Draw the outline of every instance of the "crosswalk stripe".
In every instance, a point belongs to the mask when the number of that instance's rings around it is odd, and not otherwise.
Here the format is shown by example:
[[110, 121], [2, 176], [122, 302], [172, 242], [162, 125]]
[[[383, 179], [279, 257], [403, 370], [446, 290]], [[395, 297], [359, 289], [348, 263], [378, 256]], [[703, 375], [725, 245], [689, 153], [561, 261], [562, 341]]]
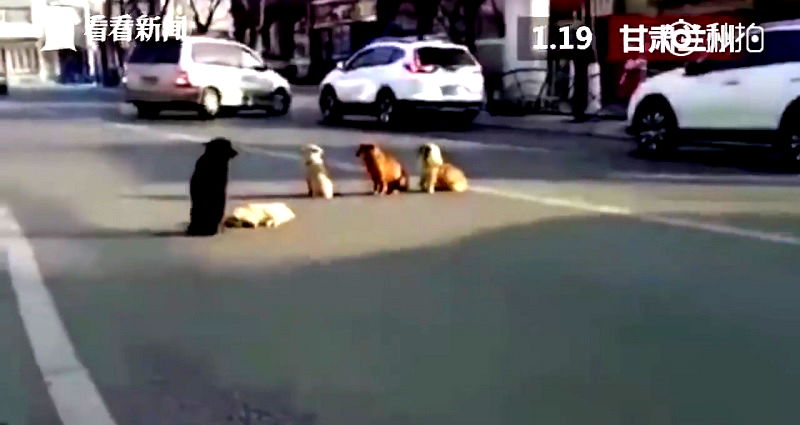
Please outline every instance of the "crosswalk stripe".
[[88, 371], [78, 358], [49, 291], [45, 285], [31, 245], [24, 236], [21, 228], [8, 207], [0, 205], [0, 247], [5, 248], [8, 255], [8, 267], [11, 278], [12, 287], [16, 296], [20, 315], [37, 364], [40, 369], [50, 395], [63, 425], [116, 425]]

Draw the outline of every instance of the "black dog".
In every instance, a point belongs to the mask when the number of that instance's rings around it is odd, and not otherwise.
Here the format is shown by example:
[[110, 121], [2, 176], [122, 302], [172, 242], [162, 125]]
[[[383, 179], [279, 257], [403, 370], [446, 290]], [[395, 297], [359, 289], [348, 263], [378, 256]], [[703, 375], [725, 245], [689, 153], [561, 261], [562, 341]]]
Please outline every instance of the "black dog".
[[225, 212], [226, 192], [228, 177], [228, 162], [238, 154], [234, 149], [230, 141], [223, 138], [217, 138], [205, 143], [205, 152], [197, 161], [190, 183], [191, 208], [190, 215], [190, 223], [186, 233], [190, 236], [212, 236], [218, 233]]

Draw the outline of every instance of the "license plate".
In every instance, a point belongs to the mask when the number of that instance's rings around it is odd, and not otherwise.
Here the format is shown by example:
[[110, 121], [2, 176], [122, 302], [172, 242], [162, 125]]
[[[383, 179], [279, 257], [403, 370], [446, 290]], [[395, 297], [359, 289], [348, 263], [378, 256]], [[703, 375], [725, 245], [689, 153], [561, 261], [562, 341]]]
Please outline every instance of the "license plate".
[[143, 78], [142, 76], [142, 81], [149, 84], [156, 84], [158, 81], [158, 77], [152, 76], [144, 76]]
[[458, 94], [459, 88], [459, 86], [451, 85], [449, 86], [442, 86], [441, 88], [443, 96], [444, 95], [454, 95]]

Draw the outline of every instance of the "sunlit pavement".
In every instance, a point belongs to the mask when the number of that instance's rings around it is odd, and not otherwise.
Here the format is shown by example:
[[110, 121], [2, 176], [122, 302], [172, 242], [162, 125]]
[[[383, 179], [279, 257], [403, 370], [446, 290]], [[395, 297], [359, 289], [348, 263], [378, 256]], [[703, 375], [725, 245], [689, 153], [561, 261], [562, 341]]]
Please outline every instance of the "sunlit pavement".
[[[659, 163], [634, 157], [624, 141], [477, 127], [469, 131], [450, 131], [434, 122], [412, 130], [387, 134], [369, 121], [349, 122], [334, 128], [320, 126], [313, 96], [298, 96], [291, 116], [279, 118], [253, 114], [208, 122], [177, 114], [154, 121], [137, 121], [108, 94], [77, 90], [15, 94], [0, 101], [0, 203], [8, 206], [22, 226], [72, 342], [118, 425], [258, 423], [311, 425], [572, 424], [728, 424], [787, 423], [796, 417], [800, 347], [800, 177], [774, 166], [768, 153], [757, 150], [683, 152]], [[231, 137], [242, 154], [232, 162], [229, 205], [266, 199], [286, 202], [299, 217], [283, 228], [265, 231], [231, 231], [210, 240], [175, 237], [188, 218], [187, 182], [203, 141], [215, 136]], [[0, 365], [0, 422], [11, 425], [60, 423], [27, 341], [8, 273], [0, 273]], [[378, 198], [362, 194], [368, 185], [354, 155], [356, 144], [372, 139], [395, 151], [412, 170], [417, 145], [436, 141], [472, 178], [473, 192], [465, 194], [409, 194]], [[324, 146], [341, 196], [330, 202], [305, 200], [298, 147], [310, 141]]]

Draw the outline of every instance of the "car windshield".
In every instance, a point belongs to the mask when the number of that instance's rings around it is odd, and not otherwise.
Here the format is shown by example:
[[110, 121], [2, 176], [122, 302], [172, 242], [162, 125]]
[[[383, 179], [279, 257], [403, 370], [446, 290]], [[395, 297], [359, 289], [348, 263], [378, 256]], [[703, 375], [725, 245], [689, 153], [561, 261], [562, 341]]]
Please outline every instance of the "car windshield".
[[453, 48], [425, 47], [417, 50], [417, 54], [421, 65], [434, 65], [448, 68], [466, 66], [472, 66], [476, 64], [472, 56], [465, 49]]
[[180, 55], [181, 45], [181, 41], [172, 41], [168, 42], [156, 42], [140, 44], [134, 49], [129, 59], [129, 63], [146, 64], [161, 64], [178, 63]]

